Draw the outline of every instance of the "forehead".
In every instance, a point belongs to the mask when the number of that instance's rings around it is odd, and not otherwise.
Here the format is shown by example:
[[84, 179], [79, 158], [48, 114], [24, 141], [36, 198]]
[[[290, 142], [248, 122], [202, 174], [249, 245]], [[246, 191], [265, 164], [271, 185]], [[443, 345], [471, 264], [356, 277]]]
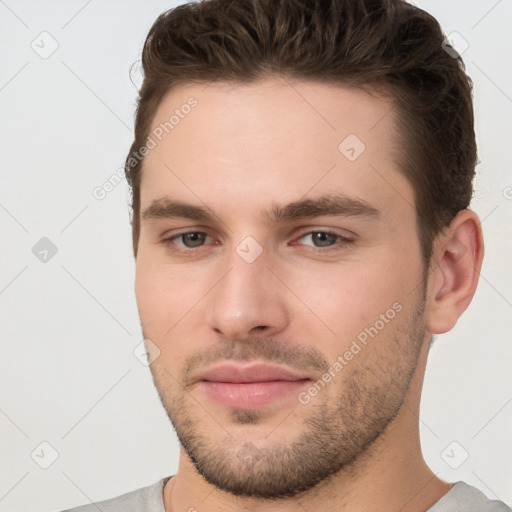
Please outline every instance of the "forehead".
[[212, 209], [240, 209], [240, 200], [264, 208], [265, 203], [290, 202], [306, 196], [334, 192], [378, 203], [395, 202], [401, 196], [409, 210], [413, 201], [411, 187], [397, 167], [398, 139], [393, 120], [393, 108], [390, 101], [358, 89], [312, 81], [293, 81], [279, 76], [245, 84], [231, 83], [193, 84], [179, 85], [170, 90], [160, 103], [154, 118], [149, 135], [155, 145], [145, 157], [141, 189], [141, 207], [167, 194], [196, 203], [204, 199]]

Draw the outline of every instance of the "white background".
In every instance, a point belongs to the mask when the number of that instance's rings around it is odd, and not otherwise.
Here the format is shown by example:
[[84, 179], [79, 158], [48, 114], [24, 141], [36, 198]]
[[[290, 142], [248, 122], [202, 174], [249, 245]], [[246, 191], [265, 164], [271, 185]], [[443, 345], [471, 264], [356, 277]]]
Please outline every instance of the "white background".
[[[178, 442], [157, 397], [148, 369], [131, 353], [142, 339], [133, 290], [134, 271], [128, 212], [128, 191], [124, 181], [100, 201], [91, 194], [121, 167], [132, 140], [133, 113], [136, 90], [129, 77], [129, 66], [139, 58], [145, 36], [157, 14], [177, 4], [172, 2], [74, 0], [50, 1], [0, 0], [0, 174], [1, 265], [0, 270], [1, 351], [0, 370], [0, 512], [47, 512], [111, 497], [151, 483], [177, 470]], [[415, 2], [438, 18], [447, 34], [456, 30], [469, 45], [463, 55], [474, 82], [480, 161], [473, 207], [482, 217], [487, 249], [480, 285], [472, 305], [453, 332], [438, 338], [430, 355], [421, 413], [421, 432], [426, 461], [439, 476], [449, 481], [463, 480], [512, 505], [512, 395], [510, 326], [512, 316], [511, 241], [512, 197], [511, 147], [512, 119], [512, 1], [436, 1]], [[31, 251], [42, 237], [48, 237], [59, 251], [44, 264]], [[59, 46], [46, 60], [31, 48], [32, 41], [39, 51], [51, 49], [53, 39]], [[59, 456], [47, 470], [37, 465], [51, 462], [53, 448]], [[469, 455], [458, 469], [450, 468], [464, 459], [466, 451]]]

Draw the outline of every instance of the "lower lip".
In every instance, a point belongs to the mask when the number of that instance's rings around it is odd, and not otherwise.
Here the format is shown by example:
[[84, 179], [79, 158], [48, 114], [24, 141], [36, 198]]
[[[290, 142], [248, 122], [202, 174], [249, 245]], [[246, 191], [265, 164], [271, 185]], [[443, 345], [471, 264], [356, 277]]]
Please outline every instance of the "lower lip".
[[230, 408], [243, 409], [251, 409], [264, 406], [278, 399], [296, 392], [308, 382], [308, 379], [294, 381], [273, 381], [246, 383], [232, 383], [205, 381], [200, 382], [207, 395], [219, 403]]

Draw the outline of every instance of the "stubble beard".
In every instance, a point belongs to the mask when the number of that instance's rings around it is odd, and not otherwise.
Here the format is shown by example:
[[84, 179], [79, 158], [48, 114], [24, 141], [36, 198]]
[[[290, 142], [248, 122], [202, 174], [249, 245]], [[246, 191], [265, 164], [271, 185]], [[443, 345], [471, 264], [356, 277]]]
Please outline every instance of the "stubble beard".
[[[385, 330], [369, 343], [341, 372], [328, 386], [336, 386], [336, 392], [323, 390], [307, 405], [298, 404], [297, 408], [308, 407], [309, 413], [298, 427], [295, 436], [286, 435], [287, 443], [271, 443], [270, 437], [266, 447], [248, 437], [240, 441], [229, 434], [230, 425], [220, 428], [207, 425], [214, 420], [189, 393], [186, 387], [186, 372], [182, 374], [179, 387], [167, 374], [165, 370], [154, 364], [151, 369], [160, 399], [184, 450], [201, 476], [215, 487], [236, 496], [269, 499], [293, 497], [312, 488], [344, 471], [353, 471], [357, 463], [363, 460], [376, 440], [382, 437], [401, 409], [417, 367], [424, 334], [422, 321], [425, 297], [410, 317], [395, 328], [393, 336], [384, 338]], [[288, 360], [293, 369], [294, 361], [281, 353], [273, 351], [276, 343], [266, 337], [256, 342], [237, 342], [224, 346], [216, 354], [224, 360], [229, 359], [246, 361], [263, 357], [272, 362]], [[229, 410], [231, 424], [256, 426], [263, 420], [260, 410], [234, 410]], [[209, 432], [226, 432], [222, 437], [212, 438]], [[317, 351], [315, 363], [326, 360]], [[380, 350], [377, 344], [386, 344], [385, 350]], [[303, 353], [306, 362], [309, 356]]]

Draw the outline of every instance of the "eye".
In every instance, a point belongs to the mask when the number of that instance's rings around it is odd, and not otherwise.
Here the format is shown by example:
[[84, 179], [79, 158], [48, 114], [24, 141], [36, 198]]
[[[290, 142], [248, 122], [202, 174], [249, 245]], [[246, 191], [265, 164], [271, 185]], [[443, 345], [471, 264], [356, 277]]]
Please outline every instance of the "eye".
[[299, 239], [305, 241], [301, 244], [321, 248], [325, 247], [328, 248], [340, 243], [341, 241], [341, 245], [348, 245], [353, 241], [348, 238], [344, 237], [336, 233], [331, 232], [327, 231], [312, 231], [302, 235]]
[[199, 247], [203, 245], [208, 241], [210, 241], [210, 237], [204, 232], [187, 232], [171, 237], [163, 242], [174, 244], [188, 248], [192, 248], [191, 249]]

